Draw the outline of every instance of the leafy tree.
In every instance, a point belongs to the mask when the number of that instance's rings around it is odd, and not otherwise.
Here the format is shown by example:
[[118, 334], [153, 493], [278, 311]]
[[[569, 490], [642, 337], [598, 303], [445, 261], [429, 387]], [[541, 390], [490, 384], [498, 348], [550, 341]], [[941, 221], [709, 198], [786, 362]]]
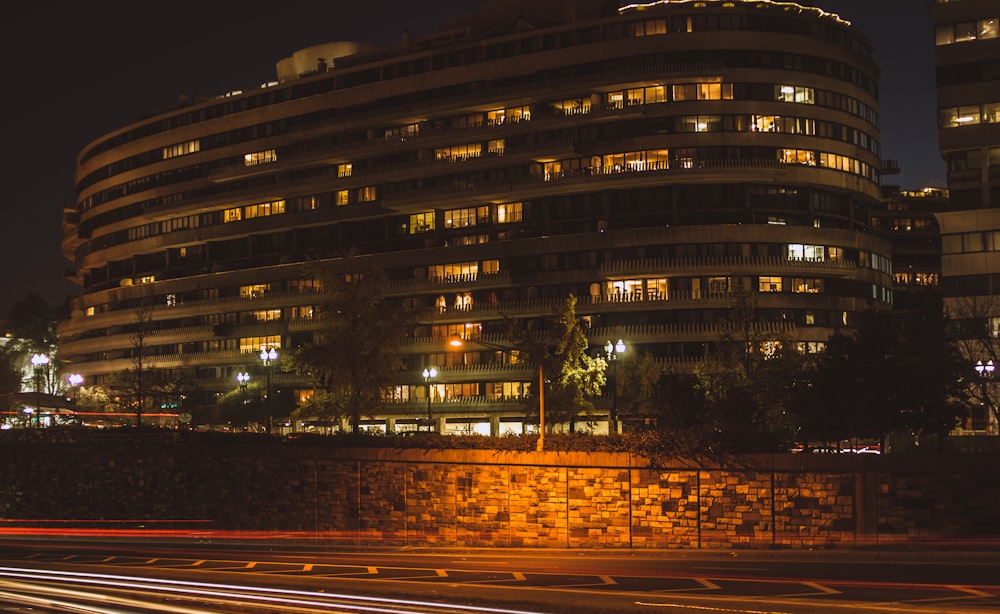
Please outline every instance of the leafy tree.
[[[520, 321], [509, 321], [511, 338], [514, 345], [527, 353], [532, 362], [541, 364], [544, 376], [545, 414], [547, 429], [557, 423], [568, 423], [571, 431], [575, 431], [576, 416], [592, 414], [594, 409], [592, 399], [600, 394], [606, 383], [605, 371], [607, 364], [603, 357], [591, 357], [587, 352], [589, 345], [581, 320], [576, 314], [577, 299], [572, 293], [554, 314], [548, 326], [537, 332], [528, 331]], [[533, 395], [534, 410], [538, 409], [538, 395]]]
[[383, 390], [393, 383], [392, 374], [403, 366], [400, 344], [409, 332], [411, 318], [400, 305], [387, 299], [385, 293], [388, 283], [385, 273], [371, 263], [349, 254], [339, 260], [315, 264], [314, 270], [327, 297], [320, 311], [321, 326], [313, 341], [297, 349], [291, 359], [300, 372], [309, 374], [313, 381], [315, 393], [310, 402], [297, 409], [293, 415], [296, 419], [317, 418], [323, 420], [335, 420], [346, 417], [356, 431], [361, 417], [375, 413], [383, 403]]
[[709, 356], [695, 368], [696, 388], [703, 398], [706, 426], [712, 434], [706, 444], [718, 450], [744, 451], [775, 450], [793, 438], [795, 419], [792, 390], [805, 367], [805, 358], [796, 349], [790, 335], [790, 327], [761, 320], [752, 293], [742, 290], [736, 293], [736, 299], [725, 322], [725, 331]]
[[897, 431], [944, 436], [956, 426], [965, 411], [966, 383], [970, 366], [962, 358], [955, 343], [947, 339], [945, 318], [932, 310], [894, 314], [872, 312], [863, 314], [855, 333], [838, 332], [829, 339], [825, 351], [820, 355], [814, 378], [814, 392], [809, 412], [803, 413], [803, 432], [807, 439], [834, 442], [859, 437], [883, 441], [890, 432]]

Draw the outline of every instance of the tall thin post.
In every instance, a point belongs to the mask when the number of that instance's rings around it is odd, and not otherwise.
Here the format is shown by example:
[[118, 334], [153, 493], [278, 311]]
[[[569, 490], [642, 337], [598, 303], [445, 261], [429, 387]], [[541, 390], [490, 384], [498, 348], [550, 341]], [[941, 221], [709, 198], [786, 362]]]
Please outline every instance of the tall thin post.
[[539, 416], [540, 420], [539, 429], [539, 436], [537, 444], [537, 451], [540, 452], [544, 451], [545, 420], [544, 401], [544, 381], [543, 366], [541, 362], [539, 362], [538, 377], [539, 375]]

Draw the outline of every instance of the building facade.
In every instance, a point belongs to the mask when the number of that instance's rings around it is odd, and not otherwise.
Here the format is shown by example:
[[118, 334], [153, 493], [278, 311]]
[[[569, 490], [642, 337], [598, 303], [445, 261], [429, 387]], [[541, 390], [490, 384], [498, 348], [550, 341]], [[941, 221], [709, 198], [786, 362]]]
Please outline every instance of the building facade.
[[[419, 320], [404, 344], [407, 366], [388, 395], [395, 400], [369, 422], [393, 430], [415, 428], [428, 402], [442, 432], [521, 433], [534, 370], [503, 352], [470, 343], [460, 354], [445, 352], [444, 342], [451, 334], [500, 343], [503, 318], [544, 319], [573, 293], [593, 348], [622, 337], [632, 351], [651, 354], [670, 372], [691, 371], [719, 338], [736, 295], [749, 290], [766, 329], [793, 339], [803, 351], [814, 351], [863, 310], [890, 308], [893, 283], [888, 242], [867, 231], [879, 196], [878, 68], [869, 42], [837, 15], [787, 2], [653, 2], [616, 8], [603, 1], [544, 4], [514, 20], [495, 3], [433, 35], [381, 47], [344, 42], [304, 49], [277, 64], [278, 79], [258, 89], [197, 101], [123, 127], [92, 142], [78, 156], [76, 205], [64, 215], [64, 250], [81, 290], [70, 319], [59, 326], [60, 356], [91, 385], [102, 385], [143, 358], [149, 369], [173, 372], [186, 383], [185, 404], [195, 410], [236, 387], [236, 374], [257, 368], [262, 347], [287, 352], [312, 339], [323, 294], [309, 274], [308, 263], [339, 258], [349, 251], [376, 263], [392, 279], [388, 294]], [[274, 383], [307, 397], [309, 382], [275, 371]], [[433, 383], [420, 376], [431, 365], [438, 370]]]
[[[1000, 92], [996, 86], [1000, 71], [1000, 5], [990, 0], [937, 0], [930, 6], [935, 28], [936, 81], [939, 115], [939, 141], [942, 155], [948, 166], [948, 185], [950, 192], [950, 211], [937, 214], [942, 236], [942, 287], [947, 313], [957, 322], [958, 338], [970, 363], [1000, 364], [1000, 307], [996, 295], [1000, 287], [1000, 216], [997, 209], [1000, 205]], [[962, 432], [1000, 434], [997, 417], [998, 392], [991, 371], [984, 371], [973, 387], [972, 397], [979, 400]]]

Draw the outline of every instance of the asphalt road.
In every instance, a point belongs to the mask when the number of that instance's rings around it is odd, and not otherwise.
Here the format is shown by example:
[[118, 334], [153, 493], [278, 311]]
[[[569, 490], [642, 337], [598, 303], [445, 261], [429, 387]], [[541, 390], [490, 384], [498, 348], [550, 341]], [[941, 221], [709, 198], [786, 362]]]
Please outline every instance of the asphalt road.
[[[192, 591], [219, 590], [246, 609], [228, 609], [216, 598], [197, 612], [259, 611], [264, 612], [419, 611], [484, 611], [476, 608], [498, 608], [504, 611], [583, 614], [617, 612], [775, 614], [810, 614], [835, 612], [952, 613], [1000, 612], [1000, 554], [990, 551], [899, 550], [747, 551], [672, 551], [387, 549], [337, 550], [277, 544], [212, 544], [105, 542], [65, 542], [52, 539], [0, 542], [0, 582], [82, 583], [84, 576], [113, 592], [128, 578], [157, 583], [127, 596], [136, 600], [144, 590], [163, 600], [171, 583], [189, 583]], [[259, 600], [259, 594], [315, 600], [307, 609], [285, 609]], [[363, 607], [349, 600], [361, 597], [381, 600]], [[335, 597], [348, 599], [348, 604], [332, 601]], [[52, 579], [51, 571], [66, 575]]]

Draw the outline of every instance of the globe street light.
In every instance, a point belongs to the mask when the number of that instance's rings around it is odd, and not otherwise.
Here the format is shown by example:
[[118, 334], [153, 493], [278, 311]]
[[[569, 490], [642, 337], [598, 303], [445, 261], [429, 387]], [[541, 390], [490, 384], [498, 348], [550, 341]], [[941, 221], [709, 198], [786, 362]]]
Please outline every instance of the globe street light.
[[40, 427], [41, 400], [43, 377], [43, 370], [49, 363], [49, 359], [47, 355], [43, 354], [34, 354], [30, 360], [34, 368], [35, 385], [37, 401], [36, 404], [35, 421], [36, 427]]
[[67, 381], [70, 387], [74, 412], [76, 411], [76, 407], [78, 391], [79, 386], [83, 383], [83, 376], [77, 373], [74, 373], [67, 376]]
[[250, 375], [245, 372], [239, 372], [236, 376], [239, 388], [241, 392], [241, 401], [243, 405], [247, 405], [246, 395], [248, 383], [250, 379]]
[[259, 356], [264, 366], [266, 377], [265, 404], [265, 409], [267, 416], [267, 432], [271, 434], [272, 428], [272, 420], [270, 406], [271, 378], [271, 364], [276, 361], [278, 357], [278, 352], [273, 348], [262, 348]]
[[612, 401], [612, 406], [609, 415], [609, 434], [618, 432], [617, 405], [617, 389], [618, 385], [617, 370], [617, 362], [620, 354], [626, 352], [626, 346], [621, 338], [614, 345], [609, 339], [604, 347], [608, 362], [612, 364], [613, 368]]
[[[991, 358], [984, 363], [981, 359], [976, 362], [975, 369], [980, 377], [981, 395], [986, 407], [987, 415], [985, 416], [986, 426], [986, 430], [989, 431], [991, 422], [993, 417], [993, 409], [987, 384], [992, 378], [996, 369], [996, 365]], [[975, 427], [975, 424], [969, 426]]]
[[429, 422], [429, 429], [432, 425], [431, 396], [431, 382], [438, 374], [437, 370], [433, 367], [429, 367], [424, 369], [422, 373], [426, 385], [427, 405], [427, 418]]

